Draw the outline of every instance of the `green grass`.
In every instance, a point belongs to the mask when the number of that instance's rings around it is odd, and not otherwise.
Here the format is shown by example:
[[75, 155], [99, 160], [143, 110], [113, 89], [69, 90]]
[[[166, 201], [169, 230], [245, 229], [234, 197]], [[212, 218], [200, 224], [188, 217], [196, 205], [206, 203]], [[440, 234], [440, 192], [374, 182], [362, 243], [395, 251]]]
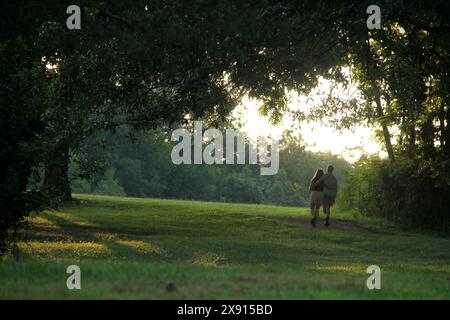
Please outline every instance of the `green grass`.
[[[259, 205], [252, 205], [81, 195], [76, 195], [78, 202], [61, 207], [58, 211], [45, 212], [31, 219], [31, 227], [22, 236], [17, 260], [7, 258], [0, 262], [0, 299], [80, 299], [85, 298], [162, 299], [183, 298], [198, 299], [387, 299], [407, 298], [430, 299], [450, 299], [450, 238], [401, 232], [372, 221], [361, 228], [349, 214], [335, 213], [332, 228], [313, 228], [306, 223], [309, 213], [307, 209]], [[81, 267], [81, 290], [68, 290], [66, 286], [66, 267], [74, 263]], [[373, 263], [381, 267], [382, 290], [368, 290], [366, 286], [367, 277], [366, 268]], [[284, 217], [304, 218], [299, 226], [279, 221]], [[339, 223], [352, 226], [347, 229], [338, 228]]]

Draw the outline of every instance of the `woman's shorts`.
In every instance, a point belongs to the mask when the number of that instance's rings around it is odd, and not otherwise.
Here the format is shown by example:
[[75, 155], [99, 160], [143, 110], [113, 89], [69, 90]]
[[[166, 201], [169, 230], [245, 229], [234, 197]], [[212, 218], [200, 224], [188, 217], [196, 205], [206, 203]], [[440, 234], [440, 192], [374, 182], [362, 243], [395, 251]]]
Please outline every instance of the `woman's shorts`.
[[323, 198], [323, 192], [319, 191], [311, 191], [310, 198], [310, 203], [313, 204], [322, 204]]

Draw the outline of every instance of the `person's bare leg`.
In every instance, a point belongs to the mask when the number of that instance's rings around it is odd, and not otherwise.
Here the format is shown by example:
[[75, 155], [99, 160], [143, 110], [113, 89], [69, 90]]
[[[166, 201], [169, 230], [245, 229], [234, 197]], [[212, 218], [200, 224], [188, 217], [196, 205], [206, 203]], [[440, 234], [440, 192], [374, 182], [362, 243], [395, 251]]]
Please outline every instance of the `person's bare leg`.
[[317, 204], [316, 207], [315, 211], [316, 213], [316, 217], [320, 216], [319, 215], [321, 204]]
[[319, 208], [317, 206], [317, 205], [318, 204], [312, 203], [310, 207], [311, 207], [312, 220], [311, 221], [312, 226], [314, 226], [315, 227], [318, 214], [319, 210], [318, 212]]

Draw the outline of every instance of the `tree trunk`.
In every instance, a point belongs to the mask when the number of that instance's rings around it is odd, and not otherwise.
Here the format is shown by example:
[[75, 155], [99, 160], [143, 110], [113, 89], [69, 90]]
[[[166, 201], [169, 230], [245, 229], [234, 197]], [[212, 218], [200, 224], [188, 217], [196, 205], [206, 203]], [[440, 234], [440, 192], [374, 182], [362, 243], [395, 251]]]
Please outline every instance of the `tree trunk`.
[[434, 139], [434, 131], [433, 120], [429, 114], [429, 117], [422, 126], [421, 128], [420, 135], [422, 142], [422, 148], [424, 155], [425, 155], [431, 158], [435, 154]]
[[374, 98], [376, 105], [376, 113], [382, 128], [383, 135], [388, 156], [391, 161], [395, 161], [394, 149], [393, 148], [391, 138], [386, 119], [385, 118], [383, 108], [381, 102], [381, 98], [380, 87], [376, 84], [376, 80], [373, 76], [371, 72], [371, 68], [375, 69], [377, 68], [373, 58], [370, 43], [370, 35], [368, 32], [367, 45], [367, 75], [372, 87], [376, 88], [375, 89], [375, 93]]
[[413, 148], [415, 147], [416, 143], [416, 127], [414, 122], [413, 121], [410, 125], [409, 134], [409, 146]]
[[52, 154], [50, 154], [49, 158], [46, 163], [45, 170], [44, 184], [57, 190], [61, 192], [63, 201], [70, 201], [72, 200], [70, 183], [68, 175], [69, 159], [69, 148], [68, 144], [64, 143], [58, 143], [55, 147]]
[[414, 107], [410, 104], [408, 106], [407, 104], [408, 119], [407, 132], [409, 145], [410, 149], [414, 149], [416, 145], [416, 115], [414, 111]]
[[380, 124], [381, 124], [386, 148], [388, 155], [388, 156], [391, 161], [395, 161], [395, 157], [391, 139], [391, 136], [384, 115], [383, 107], [382, 107], [380, 95], [378, 92], [375, 97], [376, 109], [377, 115], [379, 119]]

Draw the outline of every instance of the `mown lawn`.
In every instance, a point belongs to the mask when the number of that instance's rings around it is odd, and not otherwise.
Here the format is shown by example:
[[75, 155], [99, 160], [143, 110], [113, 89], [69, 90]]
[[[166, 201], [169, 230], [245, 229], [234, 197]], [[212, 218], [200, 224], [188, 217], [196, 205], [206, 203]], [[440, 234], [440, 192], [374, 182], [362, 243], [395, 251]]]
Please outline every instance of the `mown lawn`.
[[[348, 215], [335, 213], [334, 226], [328, 230], [322, 227], [315, 229], [308, 225], [309, 211], [304, 209], [270, 206], [127, 198], [85, 195], [76, 195], [77, 202], [32, 218], [30, 229], [22, 235], [17, 260], [7, 258], [0, 262], [0, 299], [78, 299], [82, 298], [161, 299], [183, 298], [198, 299], [347, 299], [450, 298], [450, 238], [401, 232], [375, 225], [361, 227]], [[66, 286], [66, 268], [73, 263], [81, 267], [81, 290], [68, 290]], [[368, 290], [366, 286], [366, 268], [373, 263], [381, 268], [381, 290]]]

